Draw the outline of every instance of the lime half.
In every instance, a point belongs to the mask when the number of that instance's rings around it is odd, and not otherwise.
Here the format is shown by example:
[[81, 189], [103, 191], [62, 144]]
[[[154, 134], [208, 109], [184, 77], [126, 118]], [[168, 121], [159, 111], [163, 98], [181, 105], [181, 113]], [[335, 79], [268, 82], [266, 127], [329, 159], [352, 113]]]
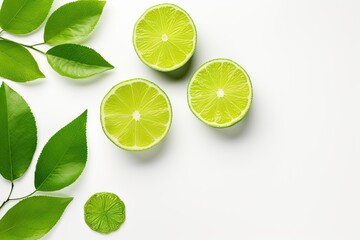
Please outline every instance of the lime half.
[[194, 22], [186, 11], [176, 5], [167, 3], [154, 6], [148, 9], [139, 19], [136, 23], [133, 34], [133, 43], [137, 54], [144, 63], [150, 67], [158, 71], [167, 72], [175, 70], [183, 66], [194, 54], [196, 46], [196, 28]]
[[239, 65], [233, 61], [228, 59], [216, 59], [208, 62], [201, 66], [194, 75], [188, 85], [188, 103], [191, 110], [195, 116], [208, 125], [217, 128], [222, 128], [231, 126], [243, 119], [247, 114], [251, 106], [253, 95], [251, 81], [245, 70]]
[[135, 151], [144, 150], [152, 147], [160, 142], [167, 134], [171, 125], [172, 117], [172, 110], [170, 102], [164, 91], [159, 88], [156, 84], [144, 79], [132, 79], [120, 83], [116, 85], [107, 93], [102, 102], [101, 107], [101, 121], [104, 132], [109, 139], [118, 146], [126, 150]]
[[97, 232], [104, 233], [109, 233], [118, 230], [121, 225], [125, 220], [125, 206], [118, 196], [112, 193], [103, 192], [101, 193], [97, 193], [91, 196], [89, 200], [85, 203], [84, 208], [84, 216], [86, 224], [93, 230]]

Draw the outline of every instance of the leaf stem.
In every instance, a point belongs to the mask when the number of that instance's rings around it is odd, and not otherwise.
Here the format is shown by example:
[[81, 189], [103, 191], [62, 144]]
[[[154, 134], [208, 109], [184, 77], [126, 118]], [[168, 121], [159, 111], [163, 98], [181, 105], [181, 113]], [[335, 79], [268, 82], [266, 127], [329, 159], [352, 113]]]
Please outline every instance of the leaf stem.
[[33, 47], [43, 45], [46, 43], [44, 42], [40, 43], [39, 43], [31, 45]]
[[18, 44], [24, 47], [29, 48], [45, 55], [46, 53], [42, 51], [41, 50], [34, 47], [34, 46], [38, 45], [42, 45], [41, 44], [29, 45], [23, 44], [9, 39], [2, 37], [0, 37], [0, 39], [1, 39], [13, 42]]
[[44, 55], [47, 54], [45, 52], [41, 51], [41, 50], [36, 48], [32, 46], [26, 45], [22, 45], [36, 51]]
[[31, 196], [37, 192], [37, 190], [36, 190], [31, 193], [25, 196], [16, 198], [9, 198], [8, 201], [19, 200], [21, 200], [27, 198]]
[[12, 194], [14, 188], [14, 184], [15, 183], [11, 182], [11, 188], [8, 196], [6, 200], [0, 205], [0, 210], [9, 200], [10, 202], [10, 198]]

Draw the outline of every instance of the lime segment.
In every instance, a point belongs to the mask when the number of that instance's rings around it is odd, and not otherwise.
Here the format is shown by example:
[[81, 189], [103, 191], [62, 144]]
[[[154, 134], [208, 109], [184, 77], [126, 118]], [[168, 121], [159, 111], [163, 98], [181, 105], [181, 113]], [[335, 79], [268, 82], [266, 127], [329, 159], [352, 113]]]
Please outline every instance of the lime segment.
[[125, 220], [125, 206], [118, 196], [112, 193], [101, 192], [103, 193], [97, 193], [90, 197], [84, 206], [84, 216], [86, 224], [93, 230], [102, 233], [109, 233], [118, 230], [121, 225]]
[[152, 68], [159, 71], [166, 72], [172, 71], [177, 69], [184, 65], [193, 56], [196, 45], [196, 30], [195, 25], [190, 16], [181, 8], [172, 4], [160, 4], [150, 8], [140, 17], [135, 26], [133, 34], [133, 41], [136, 52], [141, 60], [147, 65]]
[[101, 121], [103, 129], [107, 137], [118, 146], [126, 150], [135, 151], [144, 150], [152, 147], [159, 143], [167, 134], [171, 125], [172, 117], [172, 111], [170, 102], [164, 91], [159, 88], [156, 84], [144, 79], [134, 79], [122, 82], [113, 87], [106, 95], [103, 100], [101, 106]]
[[243, 119], [247, 114], [250, 109], [253, 95], [251, 81], [245, 70], [239, 65], [233, 61], [228, 59], [216, 59], [206, 63], [198, 69], [192, 78], [188, 86], [188, 103], [191, 110], [195, 116], [208, 125], [217, 128], [222, 128], [231, 126]]

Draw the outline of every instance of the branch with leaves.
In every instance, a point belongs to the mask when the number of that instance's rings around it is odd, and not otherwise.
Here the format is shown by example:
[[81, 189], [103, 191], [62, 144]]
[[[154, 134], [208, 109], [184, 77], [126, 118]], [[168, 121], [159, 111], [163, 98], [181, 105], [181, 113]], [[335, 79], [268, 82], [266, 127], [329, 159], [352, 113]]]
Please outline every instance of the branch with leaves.
[[[7, 79], [17, 82], [25, 82], [46, 77], [41, 71], [36, 61], [28, 49], [35, 51], [45, 55], [51, 67], [61, 75], [71, 78], [77, 79], [86, 78], [114, 68], [111, 64], [104, 59], [99, 53], [92, 49], [78, 44], [85, 41], [93, 31], [97, 24], [102, 14], [106, 2], [93, 0], [80, 0], [75, 2], [71, 2], [62, 6], [50, 15], [45, 25], [43, 38], [44, 42], [31, 45], [20, 43], [3, 36], [5, 34], [22, 35], [32, 33], [38, 29], [45, 20], [52, 6], [53, 0], [4, 0], [0, 12], [0, 76]], [[46, 53], [37, 47], [46, 44], [53, 46]]]
[[9, 201], [22, 200], [9, 210], [0, 221], [0, 239], [9, 240], [27, 239], [32, 240], [38, 239], [50, 231], [59, 219], [67, 206], [72, 200], [72, 198], [66, 198], [43, 196], [31, 196], [36, 193], [41, 192], [50, 192], [60, 190], [70, 185], [76, 181], [85, 167], [87, 159], [87, 146], [86, 133], [87, 111], [83, 112], [82, 114], [51, 137], [42, 150], [36, 165], [34, 187], [36, 189], [26, 196], [13, 198], [12, 195], [16, 180], [22, 177], [31, 164], [37, 145], [37, 129], [34, 116], [30, 108], [24, 99], [16, 92], [3, 82], [0, 88], [0, 173], [4, 178], [10, 182], [10, 189], [7, 199], [0, 205], [0, 211]]

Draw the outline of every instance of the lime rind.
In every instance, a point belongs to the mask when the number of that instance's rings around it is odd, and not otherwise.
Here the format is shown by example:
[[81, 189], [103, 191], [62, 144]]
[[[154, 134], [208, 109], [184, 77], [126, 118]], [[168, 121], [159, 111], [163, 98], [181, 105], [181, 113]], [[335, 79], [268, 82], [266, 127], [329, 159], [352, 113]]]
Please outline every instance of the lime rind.
[[[249, 76], [245, 69], [240, 66], [239, 64], [234, 61], [230, 59], [224, 58], [218, 58], [207, 61], [202, 65], [201, 65], [199, 69], [194, 73], [188, 85], [187, 90], [187, 97], [188, 105], [193, 114], [201, 121], [207, 125], [212, 127], [215, 128], [227, 128], [232, 126], [244, 119], [247, 115], [251, 107], [253, 98], [253, 89], [251, 81]], [[249, 85], [249, 100], [247, 105], [240, 115], [228, 122], [223, 124], [219, 124], [215, 122], [211, 122], [206, 120], [202, 117], [200, 115], [193, 107], [191, 103], [191, 96], [190, 91], [191, 85], [195, 79], [198, 73], [204, 69], [209, 65], [217, 62], [227, 62], [233, 64], [239, 69], [243, 72], [246, 77], [248, 85]]]
[[100, 233], [107, 234], [118, 230], [125, 220], [126, 219], [125, 206], [122, 200], [115, 194], [107, 192], [101, 192], [93, 195], [88, 199], [84, 206], [84, 218], [87, 225], [93, 230]]
[[[193, 20], [189, 14], [182, 8], [174, 4], [170, 3], [163, 3], [151, 7], [146, 10], [137, 21], [134, 28], [133, 33], [133, 45], [136, 53], [142, 62], [149, 67], [155, 70], [162, 72], [171, 72], [176, 70], [184, 66], [192, 57], [194, 55], [197, 43], [197, 31], [196, 26]], [[194, 41], [193, 47], [190, 53], [188, 53], [186, 58], [181, 63], [177, 64], [170, 68], [162, 68], [158, 66], [155, 64], [151, 64], [146, 61], [138, 50], [136, 46], [135, 40], [136, 38], [136, 30], [139, 23], [149, 12], [155, 9], [163, 7], [167, 7], [166, 6], [172, 7], [184, 13], [189, 19], [189, 21], [192, 26], [194, 30], [194, 37], [193, 41]]]
[[[111, 142], [112, 142], [117, 146], [123, 149], [123, 150], [132, 151], [137, 152], [135, 151], [140, 151], [147, 150], [155, 146], [161, 142], [167, 135], [170, 129], [172, 122], [173, 115], [171, 102], [170, 102], [169, 98], [165, 92], [156, 84], [148, 80], [141, 78], [133, 78], [135, 79], [126, 80], [119, 83], [112, 87], [108, 93], [107, 93], [102, 101], [100, 109], [101, 114], [100, 115], [100, 119], [102, 124], [102, 128], [105, 134]], [[124, 145], [122, 144], [113, 136], [105, 129], [105, 114], [103, 114], [102, 110], [104, 107], [104, 105], [109, 97], [113, 95], [118, 88], [126, 85], [130, 85], [137, 82], [140, 82], [145, 83], [150, 86], [156, 89], [160, 95], [162, 95], [167, 103], [169, 108], [168, 107], [169, 113], [169, 121], [166, 127], [166, 131], [151, 144], [145, 147], [131, 146]]]

